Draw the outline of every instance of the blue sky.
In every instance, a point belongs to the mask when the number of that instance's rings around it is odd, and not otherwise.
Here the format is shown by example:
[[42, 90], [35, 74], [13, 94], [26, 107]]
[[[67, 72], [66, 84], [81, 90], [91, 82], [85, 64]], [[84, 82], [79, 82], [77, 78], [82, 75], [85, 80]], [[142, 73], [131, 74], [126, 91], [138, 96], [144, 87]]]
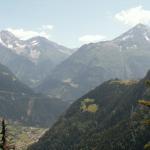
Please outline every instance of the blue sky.
[[[132, 26], [139, 20], [143, 23], [149, 24], [150, 20], [150, 0], [0, 0], [0, 30], [8, 29], [13, 32], [18, 36], [24, 39], [33, 35], [42, 35], [47, 37], [51, 40], [72, 48], [74, 47], [78, 47], [85, 43], [90, 42], [95, 42], [101, 40], [111, 39], [130, 28]], [[139, 11], [140, 17], [138, 18], [134, 17], [135, 13]]]

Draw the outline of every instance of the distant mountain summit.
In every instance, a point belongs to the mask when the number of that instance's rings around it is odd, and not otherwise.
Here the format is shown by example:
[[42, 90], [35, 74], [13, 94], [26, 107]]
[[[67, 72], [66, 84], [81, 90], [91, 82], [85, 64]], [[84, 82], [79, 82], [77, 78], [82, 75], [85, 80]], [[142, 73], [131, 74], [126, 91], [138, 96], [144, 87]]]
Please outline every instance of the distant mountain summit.
[[53, 42], [52, 42], [47, 39], [43, 37], [34, 37], [28, 40], [23, 41], [16, 37], [10, 32], [6, 30], [0, 32], [0, 58], [1, 56], [0, 62], [5, 65], [9, 67], [17, 76], [18, 77], [27, 84], [31, 86], [35, 86], [37, 84], [47, 76], [55, 66], [59, 64], [73, 53], [73, 50], [70, 49]]
[[133, 28], [121, 35], [114, 40], [123, 40], [123, 41], [128, 39], [135, 38], [141, 38], [146, 40], [147, 42], [150, 35], [150, 27], [143, 24], [139, 24], [133, 27]]
[[[32, 58], [32, 54], [31, 57], [30, 55], [32, 52], [32, 50], [36, 50], [37, 48], [37, 53], [39, 52], [41, 53], [47, 51], [51, 52], [52, 51], [57, 54], [57, 53], [61, 53], [65, 55], [71, 55], [73, 52], [74, 51], [70, 49], [60, 45], [54, 42], [50, 41], [44, 37], [39, 36], [35, 37], [32, 38], [24, 41], [25, 40], [21, 40], [15, 36], [15, 35], [10, 32], [6, 30], [4, 30], [0, 32], [0, 43], [4, 46], [13, 50], [16, 50], [13, 52], [16, 52], [18, 54], [23, 54], [24, 56], [27, 55], [27, 57], [30, 57]], [[37, 60], [39, 58], [38, 56]], [[33, 58], [34, 60], [34, 57]]]
[[4, 30], [0, 32], [0, 44], [1, 44], [6, 47], [10, 49], [15, 53], [18, 54], [18, 55], [23, 53], [25, 47], [26, 47], [23, 41], [18, 38], [13, 34], [10, 32], [6, 30]]
[[137, 25], [125, 33], [118, 37], [114, 40], [113, 41], [118, 43], [121, 46], [123, 46], [123, 48], [138, 47], [142, 48], [146, 48], [145, 46], [149, 46], [147, 48], [150, 48], [149, 45], [150, 41], [150, 27], [142, 24], [139, 24]]
[[53, 50], [58, 51], [65, 54], [70, 55], [73, 53], [73, 50], [65, 47], [56, 43], [49, 40], [43, 37], [39, 36], [35, 37], [34, 37], [28, 40], [27, 39], [27, 44], [28, 42], [32, 44], [31, 45], [35, 46], [36, 45], [40, 45], [41, 43], [41, 46], [47, 45], [51, 46], [51, 50], [53, 47]]
[[67, 101], [71, 101], [76, 99], [97, 86], [101, 83], [108, 80], [113, 78], [126, 79], [138, 79], [143, 77], [150, 68], [150, 28], [142, 24], [139, 24], [134, 27], [128, 31], [116, 38], [110, 41], [105, 41], [96, 43], [92, 43], [84, 45], [80, 48], [72, 55], [55, 68], [51, 75], [36, 89], [39, 91], [45, 91], [47, 94], [59, 97]]

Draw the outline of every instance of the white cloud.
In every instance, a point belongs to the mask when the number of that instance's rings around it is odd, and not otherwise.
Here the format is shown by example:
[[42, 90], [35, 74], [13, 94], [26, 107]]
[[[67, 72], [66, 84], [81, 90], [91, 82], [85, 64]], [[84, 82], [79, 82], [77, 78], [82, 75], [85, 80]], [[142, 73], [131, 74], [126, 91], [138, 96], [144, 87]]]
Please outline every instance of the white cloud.
[[55, 27], [52, 25], [42, 25], [41, 29], [47, 30], [51, 30]]
[[85, 43], [93, 43], [91, 42], [95, 43], [93, 42], [98, 42], [102, 40], [105, 40], [107, 38], [105, 36], [101, 35], [85, 35], [79, 38], [79, 40], [80, 42]]
[[146, 10], [142, 7], [144, 6], [136, 6], [138, 7], [134, 7], [126, 10], [123, 10], [115, 15], [115, 19], [116, 19], [121, 22], [127, 25], [133, 26], [139, 23], [148, 24], [150, 23], [150, 10]]
[[35, 36], [40, 36], [48, 38], [50, 38], [50, 32], [53, 28], [53, 26], [51, 25], [42, 25], [42, 27], [41, 27], [36, 30], [26, 30], [22, 28], [7, 28], [6, 30], [10, 31], [12, 33], [19, 38], [23, 40], [25, 40], [31, 38]]

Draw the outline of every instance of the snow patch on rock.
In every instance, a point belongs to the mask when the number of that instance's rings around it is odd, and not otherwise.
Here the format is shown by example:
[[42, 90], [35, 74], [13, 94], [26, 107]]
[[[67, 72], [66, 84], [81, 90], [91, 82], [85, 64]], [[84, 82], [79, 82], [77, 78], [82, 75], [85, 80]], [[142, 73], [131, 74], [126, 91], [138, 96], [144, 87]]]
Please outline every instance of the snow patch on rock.
[[35, 39], [35, 41], [32, 41], [31, 44], [33, 46], [35, 46], [39, 44], [39, 41], [38, 43]]
[[144, 33], [144, 38], [148, 41], [150, 41], [150, 39], [148, 35], [146, 34], [148, 33]]

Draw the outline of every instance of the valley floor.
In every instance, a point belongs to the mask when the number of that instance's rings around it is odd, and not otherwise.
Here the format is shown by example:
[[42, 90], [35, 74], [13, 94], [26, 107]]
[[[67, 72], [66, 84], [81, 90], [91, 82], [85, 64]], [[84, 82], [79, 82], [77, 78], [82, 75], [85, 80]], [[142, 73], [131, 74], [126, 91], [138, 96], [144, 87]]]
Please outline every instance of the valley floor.
[[8, 123], [7, 129], [8, 139], [10, 143], [10, 144], [14, 144], [16, 146], [16, 150], [26, 150], [29, 145], [33, 144], [33, 143], [38, 141], [38, 139], [48, 130], [45, 128], [41, 128], [31, 127], [23, 126], [17, 123], [14, 124]]

